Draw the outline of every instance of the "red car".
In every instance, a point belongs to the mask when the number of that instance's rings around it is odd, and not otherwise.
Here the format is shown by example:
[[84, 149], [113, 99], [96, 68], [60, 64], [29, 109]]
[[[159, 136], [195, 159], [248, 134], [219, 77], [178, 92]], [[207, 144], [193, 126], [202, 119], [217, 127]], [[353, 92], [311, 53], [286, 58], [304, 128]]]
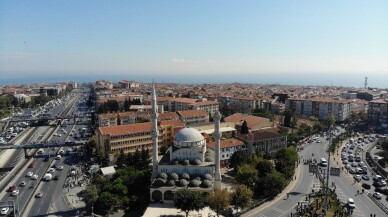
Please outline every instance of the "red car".
[[28, 168], [34, 168], [35, 167], [35, 163], [33, 162], [30, 164], [29, 164]]
[[16, 185], [12, 185], [8, 187], [10, 188], [7, 189], [7, 192], [11, 192], [15, 190], [16, 189]]

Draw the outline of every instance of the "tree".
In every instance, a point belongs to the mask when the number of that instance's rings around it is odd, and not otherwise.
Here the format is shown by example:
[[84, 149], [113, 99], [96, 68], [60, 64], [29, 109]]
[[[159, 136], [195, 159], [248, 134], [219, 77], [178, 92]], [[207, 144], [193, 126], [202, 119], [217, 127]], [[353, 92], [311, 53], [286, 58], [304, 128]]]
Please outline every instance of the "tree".
[[282, 191], [287, 184], [287, 181], [282, 173], [276, 172], [278, 171], [272, 171], [274, 172], [268, 174], [264, 177], [260, 178], [257, 183], [257, 185], [256, 192], [264, 198], [267, 197], [273, 198], [274, 197]]
[[207, 198], [207, 204], [210, 208], [211, 209], [216, 212], [217, 216], [218, 217], [225, 212], [228, 208], [230, 204], [230, 193], [225, 189], [221, 191], [217, 190], [212, 194], [210, 194]]
[[118, 168], [122, 168], [127, 166], [126, 163], [127, 165], [127, 161], [126, 156], [123, 150], [121, 150], [119, 155], [116, 161], [116, 166], [117, 164]]
[[255, 183], [257, 179], [258, 175], [257, 171], [253, 165], [248, 164], [244, 164], [240, 166], [239, 165], [235, 178], [237, 183], [242, 184], [248, 187], [253, 190], [254, 188]]
[[174, 206], [179, 209], [186, 213], [186, 217], [188, 217], [189, 212], [194, 210], [198, 211], [203, 208], [204, 208], [205, 204], [204, 204], [202, 196], [200, 192], [195, 191], [191, 191], [187, 189], [181, 189], [183, 190], [178, 190], [175, 195], [174, 202]]
[[237, 169], [238, 167], [239, 166], [246, 163], [248, 158], [248, 157], [247, 153], [240, 150], [235, 152], [231, 155], [231, 156], [229, 160], [229, 164], [231, 168]]
[[239, 209], [243, 209], [249, 206], [252, 202], [253, 193], [248, 187], [244, 185], [239, 184], [234, 187], [234, 191], [231, 196], [231, 203], [237, 210]]
[[326, 122], [327, 127], [329, 127], [333, 125], [336, 121], [336, 119], [334, 115], [329, 115], [326, 119], [325, 124]]
[[269, 174], [276, 170], [275, 169], [273, 162], [272, 162], [269, 160], [262, 160], [258, 162], [256, 166], [256, 170], [258, 171], [258, 176], [260, 177], [264, 177], [268, 174]]
[[92, 186], [87, 186], [82, 192], [81, 196], [83, 201], [88, 205], [92, 205], [96, 202], [98, 198], [98, 194], [97, 189], [95, 185], [90, 185]]
[[246, 120], [245, 119], [241, 127], [240, 133], [243, 134], [248, 134], [249, 132], [249, 128], [248, 128]]

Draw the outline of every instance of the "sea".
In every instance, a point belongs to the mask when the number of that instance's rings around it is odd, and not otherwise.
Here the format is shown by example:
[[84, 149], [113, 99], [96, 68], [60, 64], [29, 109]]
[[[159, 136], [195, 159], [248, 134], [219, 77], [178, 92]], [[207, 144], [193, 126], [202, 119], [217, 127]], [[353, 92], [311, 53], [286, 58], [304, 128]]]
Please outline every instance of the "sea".
[[51, 83], [68, 81], [85, 82], [93, 82], [97, 80], [106, 80], [116, 82], [122, 80], [129, 80], [141, 82], [171, 83], [192, 84], [202, 84], [206, 83], [211, 84], [234, 83], [267, 84], [293, 85], [314, 86], [325, 86], [360, 87], [364, 87], [365, 83], [365, 77], [367, 77], [367, 87], [374, 88], [388, 88], [388, 73], [383, 73], [370, 75], [357, 73], [255, 73], [206, 73], [148, 73], [138, 73], [134, 72], [128, 73], [87, 73], [83, 72], [78, 74], [58, 73], [46, 73], [42, 74], [38, 73], [29, 73], [25, 75], [16, 75], [9, 73], [0, 73], [0, 85], [22, 84], [33, 83]]

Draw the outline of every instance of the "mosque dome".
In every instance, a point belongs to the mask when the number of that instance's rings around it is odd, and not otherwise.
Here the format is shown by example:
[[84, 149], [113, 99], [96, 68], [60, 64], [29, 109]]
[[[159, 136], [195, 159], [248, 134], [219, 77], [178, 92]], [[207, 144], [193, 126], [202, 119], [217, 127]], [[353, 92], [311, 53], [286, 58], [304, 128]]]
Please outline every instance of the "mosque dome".
[[175, 137], [175, 141], [180, 142], [197, 142], [203, 140], [204, 140], [204, 138], [199, 131], [193, 128], [183, 128], [177, 133]]

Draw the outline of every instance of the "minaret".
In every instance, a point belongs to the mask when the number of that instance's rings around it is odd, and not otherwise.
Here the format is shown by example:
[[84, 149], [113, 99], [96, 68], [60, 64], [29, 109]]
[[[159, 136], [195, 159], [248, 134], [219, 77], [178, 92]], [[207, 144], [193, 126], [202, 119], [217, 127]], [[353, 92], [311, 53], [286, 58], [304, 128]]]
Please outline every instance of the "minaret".
[[158, 113], [156, 97], [155, 88], [154, 83], [152, 86], [152, 109], [151, 113], [152, 125], [152, 130], [151, 135], [152, 133], [153, 154], [153, 158], [152, 161], [153, 165], [152, 174], [152, 179], [155, 179], [158, 173], [158, 139], [159, 133], [157, 123]]
[[220, 123], [221, 115], [219, 111], [217, 110], [215, 113], [213, 118], [215, 123], [215, 130], [213, 134], [213, 138], [215, 139], [215, 175], [214, 186], [215, 190], [221, 190], [221, 183], [220, 164], [220, 140], [221, 136], [220, 131]]

